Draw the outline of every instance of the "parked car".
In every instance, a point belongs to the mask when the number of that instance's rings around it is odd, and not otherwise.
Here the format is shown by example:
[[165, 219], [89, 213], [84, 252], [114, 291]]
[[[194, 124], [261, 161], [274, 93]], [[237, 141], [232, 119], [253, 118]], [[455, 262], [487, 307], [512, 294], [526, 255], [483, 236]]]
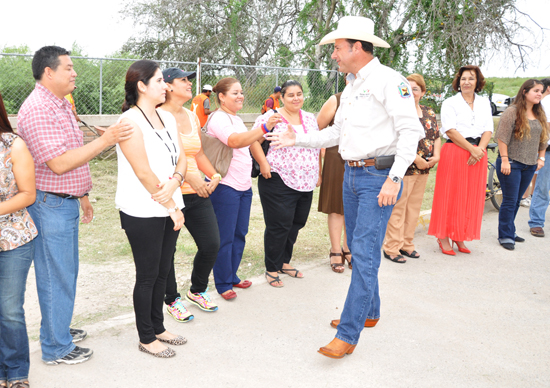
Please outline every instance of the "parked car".
[[497, 93], [493, 93], [491, 97], [491, 103], [492, 115], [495, 116], [502, 112], [509, 106], [512, 99], [510, 96], [505, 95]]

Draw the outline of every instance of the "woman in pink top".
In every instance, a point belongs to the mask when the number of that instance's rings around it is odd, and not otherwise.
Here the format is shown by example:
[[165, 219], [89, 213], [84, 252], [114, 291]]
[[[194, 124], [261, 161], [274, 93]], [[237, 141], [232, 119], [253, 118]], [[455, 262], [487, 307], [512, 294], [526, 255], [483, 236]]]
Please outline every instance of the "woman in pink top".
[[275, 116], [268, 125], [268, 129], [258, 128], [248, 131], [242, 120], [237, 116], [237, 112], [243, 107], [244, 97], [241, 85], [236, 78], [224, 78], [216, 84], [213, 90], [217, 95], [217, 99], [221, 109], [211, 113], [207, 126], [207, 132], [233, 149], [233, 157], [227, 173], [216, 190], [210, 196], [217, 219], [220, 236], [220, 247], [213, 271], [217, 291], [227, 300], [234, 299], [237, 295], [233, 290], [234, 286], [240, 288], [248, 287], [251, 283], [246, 281], [241, 282], [237, 274], [245, 244], [245, 237], [248, 231], [251, 203], [252, 199], [251, 178], [252, 161], [248, 147], [257, 148], [261, 154], [261, 147], [258, 142], [267, 130], [273, 127], [280, 119]]
[[[218, 253], [220, 242], [216, 216], [209, 196], [216, 189], [222, 177], [214, 168], [202, 150], [200, 135], [200, 121], [195, 113], [182, 106], [192, 98], [192, 84], [190, 80], [195, 77], [196, 72], [184, 72], [177, 68], [169, 68], [162, 71], [164, 79], [168, 86], [166, 102], [159, 109], [172, 113], [176, 120], [179, 134], [187, 160], [187, 169], [181, 191], [185, 205], [183, 211], [185, 218], [184, 224], [196, 243], [198, 249], [194, 258], [190, 289], [185, 295], [185, 299], [204, 311], [213, 312], [218, 310], [218, 306], [212, 302], [206, 291], [208, 286], [208, 281]], [[167, 279], [165, 301], [168, 313], [178, 322], [190, 322], [194, 317], [182, 303], [181, 296], [177, 288], [173, 257], [171, 268]], [[210, 179], [207, 183], [203, 178], [200, 172]]]
[[[299, 230], [305, 226], [310, 211], [313, 193], [319, 178], [319, 149], [309, 149], [301, 147], [290, 147], [279, 149], [269, 149], [267, 156], [267, 161], [259, 160], [261, 172], [258, 182], [258, 186], [266, 227], [264, 235], [266, 277], [270, 285], [281, 288], [283, 284], [277, 273], [282, 273], [297, 278], [303, 278], [303, 274], [289, 264], [292, 257], [293, 247], [298, 235]], [[289, 80], [282, 85], [281, 91], [284, 107], [279, 109], [281, 119], [271, 131], [276, 132], [285, 132], [290, 126], [297, 133], [307, 133], [319, 130], [315, 115], [301, 110], [304, 102], [303, 90], [301, 84], [293, 80]], [[269, 122], [273, 116], [278, 116], [277, 112], [272, 110], [257, 118], [253, 128], [258, 128]]]

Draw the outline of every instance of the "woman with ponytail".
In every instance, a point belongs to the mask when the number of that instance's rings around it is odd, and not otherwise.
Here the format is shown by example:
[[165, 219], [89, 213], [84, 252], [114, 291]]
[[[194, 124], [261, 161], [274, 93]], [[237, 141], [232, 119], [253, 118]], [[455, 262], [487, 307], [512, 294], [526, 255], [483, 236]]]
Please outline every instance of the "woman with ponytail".
[[220, 80], [215, 86], [213, 90], [217, 95], [217, 102], [221, 108], [210, 114], [209, 119], [206, 125], [208, 133], [233, 149], [233, 157], [227, 173], [223, 178], [215, 191], [211, 193], [210, 198], [216, 215], [220, 237], [220, 247], [213, 270], [216, 288], [225, 300], [235, 299], [237, 295], [232, 288], [248, 288], [252, 283], [246, 279], [242, 281], [237, 275], [245, 244], [245, 239], [248, 229], [252, 197], [251, 180], [252, 160], [250, 155], [249, 148], [257, 159], [262, 157], [263, 152], [258, 142], [269, 129], [273, 128], [274, 124], [269, 123], [267, 129], [258, 127], [249, 131], [237, 113], [243, 107], [244, 97], [241, 85], [237, 79], [229, 77]]
[[124, 112], [118, 121], [132, 123], [136, 131], [131, 138], [117, 144], [118, 168], [118, 181], [115, 203], [120, 212], [121, 223], [131, 246], [136, 269], [136, 281], [133, 296], [137, 327], [140, 341], [139, 350], [157, 357], [166, 358], [174, 356], [176, 352], [160, 342], [182, 346], [187, 339], [166, 331], [163, 324], [163, 302], [167, 279], [180, 230], [185, 220], [181, 210], [185, 205], [178, 189], [183, 182], [186, 169], [186, 161], [174, 116], [168, 112], [155, 110], [157, 106], [165, 101], [167, 88], [157, 62], [142, 59], [132, 64], [126, 74]]
[[496, 136], [498, 140], [499, 154], [496, 163], [497, 176], [501, 185], [503, 198], [499, 213], [498, 240], [502, 247], [508, 250], [513, 250], [516, 242], [524, 242], [523, 238], [517, 236], [514, 223], [523, 194], [529, 185], [535, 172], [544, 167], [548, 136], [548, 120], [540, 103], [544, 86], [542, 82], [533, 78], [524, 82], [519, 91], [513, 104], [504, 111], [500, 120]]

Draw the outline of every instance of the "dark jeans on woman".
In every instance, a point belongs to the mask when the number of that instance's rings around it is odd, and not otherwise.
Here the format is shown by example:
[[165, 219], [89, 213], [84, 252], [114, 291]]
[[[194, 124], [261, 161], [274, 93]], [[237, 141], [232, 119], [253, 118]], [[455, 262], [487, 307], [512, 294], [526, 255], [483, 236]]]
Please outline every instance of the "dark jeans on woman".
[[252, 198], [252, 190], [250, 189], [243, 191], [236, 190], [227, 185], [220, 184], [210, 196], [217, 220], [220, 237], [220, 247], [213, 270], [216, 288], [220, 294], [232, 289], [234, 284], [240, 283], [240, 278], [236, 275], [242, 258], [245, 245], [245, 238], [248, 231]]
[[292, 257], [293, 249], [299, 230], [305, 226], [311, 207], [313, 191], [303, 192], [292, 189], [284, 183], [279, 174], [271, 172], [271, 179], [266, 179], [259, 175], [258, 188], [260, 196], [266, 228], [264, 234], [265, 263], [267, 272], [275, 272], [281, 270], [284, 263], [289, 263]]
[[120, 211], [121, 224], [128, 238], [132, 251], [136, 268], [136, 280], [133, 295], [134, 308], [136, 317], [136, 323], [141, 344], [149, 344], [156, 340], [156, 335], [164, 332], [163, 319], [163, 300], [166, 288], [166, 281], [176, 247], [179, 231], [173, 231], [174, 223], [170, 217], [160, 217], [142, 218], [130, 216]]
[[0, 251], [0, 379], [5, 381], [26, 380], [28, 376], [30, 363], [29, 356], [29, 345], [23, 307], [27, 277], [34, 253], [34, 240], [15, 249], [6, 251]]
[[[202, 198], [197, 194], [187, 194], [183, 196], [185, 206], [183, 210], [185, 218], [185, 226], [193, 238], [198, 249], [193, 262], [193, 269], [191, 277], [191, 293], [201, 293], [206, 291], [208, 284], [208, 280], [216, 259], [220, 245], [220, 240], [216, 216], [210, 198]], [[174, 259], [172, 259], [172, 263], [167, 280], [165, 302], [168, 306], [173, 303], [175, 299], [181, 296], [177, 289], [177, 285], [174, 267]]]
[[502, 190], [503, 201], [500, 207], [499, 216], [498, 239], [501, 244], [506, 243], [515, 244], [516, 229], [514, 223], [518, 210], [520, 206], [520, 202], [525, 191], [529, 185], [538, 165], [527, 165], [510, 159], [511, 171], [509, 175], [502, 174], [501, 169], [502, 161], [499, 156], [496, 161], [496, 171]]

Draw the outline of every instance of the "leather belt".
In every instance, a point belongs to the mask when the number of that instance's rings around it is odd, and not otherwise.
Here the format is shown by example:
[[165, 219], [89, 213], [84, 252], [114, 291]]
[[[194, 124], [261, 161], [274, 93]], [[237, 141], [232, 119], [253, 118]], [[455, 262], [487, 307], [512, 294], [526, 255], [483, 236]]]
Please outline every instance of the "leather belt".
[[56, 196], [67, 199], [79, 199], [83, 197], [81, 196], [76, 196], [68, 194], [62, 193], [56, 193], [44, 191], [44, 193]]
[[367, 159], [356, 161], [345, 161], [347, 165], [351, 167], [355, 167], [374, 166], [375, 164], [375, 159], [373, 158], [371, 159]]
[[[470, 144], [478, 146], [480, 142], [481, 138], [476, 138], [468, 137], [464, 139], [470, 143]], [[450, 139], [449, 139], [445, 142], [448, 143], [452, 143], [454, 142]]]

